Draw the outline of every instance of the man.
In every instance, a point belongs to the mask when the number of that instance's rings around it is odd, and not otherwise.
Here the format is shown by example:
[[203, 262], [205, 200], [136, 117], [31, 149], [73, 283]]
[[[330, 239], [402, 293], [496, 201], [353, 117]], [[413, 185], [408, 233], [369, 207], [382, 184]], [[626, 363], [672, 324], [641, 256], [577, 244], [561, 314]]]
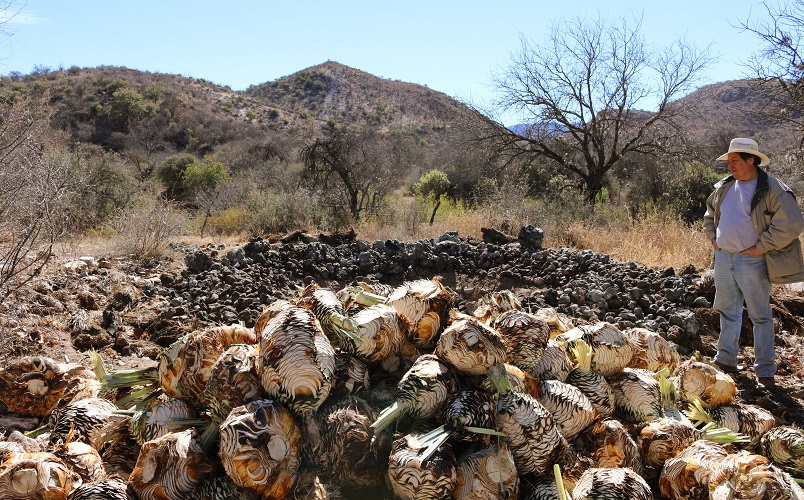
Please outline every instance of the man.
[[771, 283], [789, 283], [804, 281], [804, 262], [799, 236], [804, 230], [804, 217], [793, 194], [786, 185], [760, 168], [769, 164], [771, 159], [760, 152], [756, 141], [745, 138], [736, 138], [731, 141], [728, 152], [716, 160], [727, 160], [730, 174], [715, 185], [715, 190], [707, 200], [707, 209], [704, 219], [704, 230], [715, 250], [715, 299], [713, 307], [720, 315], [720, 332], [714, 364], [728, 373], [736, 373], [743, 368], [736, 366], [744, 302], [753, 325], [755, 362], [753, 366], [760, 387], [767, 390], [775, 387], [774, 327], [770, 302]]

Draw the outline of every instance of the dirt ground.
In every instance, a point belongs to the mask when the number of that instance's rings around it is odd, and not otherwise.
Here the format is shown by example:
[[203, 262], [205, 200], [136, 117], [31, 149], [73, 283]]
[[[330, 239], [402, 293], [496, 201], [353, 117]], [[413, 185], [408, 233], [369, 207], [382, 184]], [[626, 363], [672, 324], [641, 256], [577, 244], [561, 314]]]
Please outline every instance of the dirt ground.
[[[97, 315], [111, 302], [123, 297], [130, 301], [120, 308], [116, 332], [106, 345], [97, 349], [109, 370], [132, 369], [156, 365], [155, 359], [162, 347], [153, 342], [136, 325], [142, 323], [142, 316], [153, 315], [167, 306], [165, 297], [150, 297], [142, 293], [142, 288], [166, 272], [180, 272], [184, 269], [183, 248], [179, 246], [161, 260], [146, 265], [125, 259], [109, 259], [107, 268], [91, 268], [86, 271], [78, 271], [70, 267], [76, 260], [75, 256], [66, 255], [53, 259], [42, 274], [0, 306], [0, 363], [5, 364], [18, 357], [35, 355], [50, 357], [61, 363], [80, 363], [89, 367], [91, 363], [85, 344], [78, 348], [73, 333], [77, 313], [84, 308]], [[776, 389], [768, 393], [758, 389], [752, 368], [753, 354], [749, 321], [744, 325], [740, 363], [748, 368], [734, 377], [742, 400], [764, 407], [773, 413], [781, 424], [795, 423], [804, 427], [804, 285], [776, 287], [773, 293], [773, 305], [776, 313], [777, 331], [776, 349], [778, 366]], [[710, 309], [693, 309], [701, 327], [698, 336], [685, 344], [708, 361], [716, 350], [719, 317]], [[193, 324], [180, 324], [176, 328], [193, 329]], [[101, 279], [102, 274], [104, 286], [92, 286]]]

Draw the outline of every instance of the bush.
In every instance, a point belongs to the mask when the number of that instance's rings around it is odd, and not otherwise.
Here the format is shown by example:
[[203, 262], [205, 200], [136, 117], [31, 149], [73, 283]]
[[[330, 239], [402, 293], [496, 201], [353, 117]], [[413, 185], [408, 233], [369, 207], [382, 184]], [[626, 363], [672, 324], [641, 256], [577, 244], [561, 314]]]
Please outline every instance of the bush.
[[102, 151], [99, 147], [84, 145], [75, 150], [69, 157], [71, 182], [68, 208], [71, 215], [69, 231], [78, 232], [101, 225], [130, 202], [131, 198], [138, 189], [138, 183], [131, 169], [119, 155]]
[[156, 258], [162, 255], [168, 244], [183, 234], [183, 230], [186, 224], [186, 219], [173, 203], [143, 199], [120, 211], [109, 223], [109, 227], [114, 230], [118, 237], [116, 247], [120, 253], [132, 255], [136, 258], [141, 260]]
[[249, 219], [249, 214], [247, 208], [240, 206], [234, 206], [224, 209], [219, 215], [209, 217], [207, 221], [207, 225], [211, 233], [218, 235], [232, 235], [240, 233], [246, 228], [246, 224]]
[[165, 188], [165, 196], [170, 199], [179, 199], [187, 195], [184, 183], [184, 173], [188, 168], [197, 164], [196, 156], [184, 153], [171, 156], [164, 160], [159, 166], [157, 170], [157, 174]]
[[193, 193], [204, 190], [208, 190], [230, 179], [230, 175], [228, 171], [221, 162], [217, 161], [214, 156], [208, 155], [204, 159], [201, 165], [194, 163], [185, 169], [182, 174], [182, 181], [184, 192]]
[[47, 122], [47, 117], [39, 117], [39, 109], [22, 101], [14, 103], [0, 102], [0, 121], [3, 125], [3, 132], [0, 136], [0, 148], [3, 152], [0, 162], [0, 303], [35, 276], [50, 259], [52, 247], [65, 230], [64, 200], [67, 196], [69, 176], [69, 162], [63, 154], [46, 152], [41, 141]]
[[252, 200], [250, 206], [251, 216], [246, 228], [253, 234], [268, 233], [281, 233], [298, 229], [326, 229], [341, 226], [321, 205], [314, 194], [304, 189], [300, 189], [289, 192], [282, 192], [266, 193]]
[[134, 90], [123, 88], [114, 92], [108, 105], [103, 108], [106, 115], [109, 119], [111, 128], [116, 131], [127, 132], [130, 124], [138, 122], [147, 116], [154, 113], [158, 108], [155, 104], [145, 100], [141, 94]]
[[714, 189], [714, 185], [722, 176], [711, 169], [699, 163], [695, 163], [685, 166], [683, 174], [668, 183], [668, 203], [671, 209], [681, 217], [685, 223], [690, 224], [702, 219], [706, 209], [706, 200]]

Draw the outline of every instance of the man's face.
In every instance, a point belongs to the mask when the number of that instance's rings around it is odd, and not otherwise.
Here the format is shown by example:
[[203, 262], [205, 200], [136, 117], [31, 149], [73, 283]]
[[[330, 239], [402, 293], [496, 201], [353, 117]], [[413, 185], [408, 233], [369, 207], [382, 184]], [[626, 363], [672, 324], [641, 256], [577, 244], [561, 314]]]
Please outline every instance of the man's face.
[[753, 180], [757, 175], [757, 169], [754, 165], [754, 159], [751, 157], [747, 160], [742, 159], [740, 155], [736, 153], [728, 153], [728, 167], [731, 174], [736, 180], [743, 181]]

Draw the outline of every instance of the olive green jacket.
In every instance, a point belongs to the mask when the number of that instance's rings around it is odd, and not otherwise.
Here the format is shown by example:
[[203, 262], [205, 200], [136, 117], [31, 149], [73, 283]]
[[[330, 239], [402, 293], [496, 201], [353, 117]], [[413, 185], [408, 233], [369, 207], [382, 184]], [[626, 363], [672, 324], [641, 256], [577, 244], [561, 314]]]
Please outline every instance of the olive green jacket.
[[[757, 188], [751, 202], [751, 218], [759, 240], [755, 246], [764, 253], [771, 283], [791, 283], [804, 281], [804, 260], [800, 241], [798, 237], [804, 230], [804, 218], [793, 193], [785, 184], [758, 168]], [[710, 241], [715, 238], [720, 216], [720, 208], [727, 191], [734, 185], [734, 178], [730, 175], [715, 184], [715, 191], [707, 198], [707, 209], [704, 216], [703, 229]]]

